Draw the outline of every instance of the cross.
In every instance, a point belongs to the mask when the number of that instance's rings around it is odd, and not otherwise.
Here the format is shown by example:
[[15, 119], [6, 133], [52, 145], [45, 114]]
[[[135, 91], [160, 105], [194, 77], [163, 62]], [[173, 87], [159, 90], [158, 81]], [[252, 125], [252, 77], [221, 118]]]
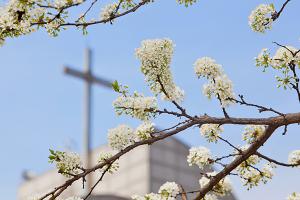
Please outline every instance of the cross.
[[[90, 49], [86, 47], [84, 54], [84, 69], [82, 72], [78, 70], [65, 66], [64, 69], [64, 73], [71, 76], [82, 79], [85, 83], [84, 94], [84, 102], [83, 109], [84, 107], [83, 128], [83, 150], [82, 148], [83, 154], [82, 152], [83, 158], [83, 163], [85, 168], [91, 168], [91, 160], [90, 156], [91, 146], [91, 118], [92, 96], [92, 84], [96, 84], [108, 88], [112, 89], [112, 83], [109, 81], [105, 79], [94, 76], [92, 72], [92, 53]], [[89, 177], [86, 181], [85, 193], [87, 193], [89, 188], [91, 187], [91, 182]]]

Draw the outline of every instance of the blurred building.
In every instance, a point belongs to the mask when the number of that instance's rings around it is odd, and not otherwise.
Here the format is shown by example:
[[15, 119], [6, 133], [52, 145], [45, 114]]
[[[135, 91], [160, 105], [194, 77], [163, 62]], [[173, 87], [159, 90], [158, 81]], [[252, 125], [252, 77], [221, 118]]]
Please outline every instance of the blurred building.
[[[107, 173], [104, 178], [94, 190], [89, 200], [98, 200], [102, 199], [111, 200], [116, 200], [129, 199], [132, 195], [137, 194], [141, 195], [152, 192], [157, 192], [160, 186], [167, 181], [174, 181], [179, 184], [181, 184], [186, 191], [198, 190], [199, 185], [198, 181], [201, 176], [200, 173], [200, 169], [196, 167], [189, 167], [186, 158], [189, 148], [185, 144], [174, 138], [167, 138], [167, 139], [157, 142], [150, 146], [141, 146], [124, 155], [119, 161], [120, 165], [120, 169], [116, 173], [112, 174]], [[18, 193], [18, 200], [26, 200], [27, 197], [36, 194], [44, 194], [57, 186], [61, 185], [66, 179], [55, 170], [52, 170], [30, 179], [24, 181], [19, 188]], [[78, 196], [82, 193], [82, 181], [77, 181], [63, 193], [61, 197]], [[92, 151], [92, 157], [93, 163], [96, 164], [99, 153], [104, 150], [108, 150], [108, 146], [103, 146]], [[92, 177], [94, 183], [101, 174], [100, 172], [95, 172]], [[229, 195], [223, 200], [232, 200], [236, 199], [233, 195]]]

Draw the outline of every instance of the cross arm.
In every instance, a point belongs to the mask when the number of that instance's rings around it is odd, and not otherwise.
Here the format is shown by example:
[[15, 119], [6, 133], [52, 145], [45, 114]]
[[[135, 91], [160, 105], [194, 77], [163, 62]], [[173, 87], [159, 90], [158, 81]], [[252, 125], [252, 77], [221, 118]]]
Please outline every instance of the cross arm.
[[112, 82], [108, 80], [100, 78], [97, 77], [88, 72], [82, 72], [78, 70], [70, 68], [70, 67], [65, 66], [64, 69], [64, 73], [68, 75], [74, 76], [75, 77], [80, 78], [91, 83], [92, 83], [107, 87], [108, 88], [112, 88]]

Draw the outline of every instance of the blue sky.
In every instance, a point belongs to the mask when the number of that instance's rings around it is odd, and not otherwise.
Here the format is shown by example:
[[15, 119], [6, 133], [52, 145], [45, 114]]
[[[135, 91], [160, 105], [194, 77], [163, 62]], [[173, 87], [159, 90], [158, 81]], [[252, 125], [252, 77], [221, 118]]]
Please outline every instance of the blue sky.
[[[9, 39], [0, 50], [1, 69], [0, 88], [1, 93], [0, 104], [0, 128], [1, 138], [0, 143], [2, 180], [0, 184], [2, 199], [15, 200], [18, 186], [21, 182], [21, 172], [25, 169], [30, 169], [37, 173], [41, 173], [51, 168], [47, 161], [48, 148], [63, 149], [68, 145], [74, 150], [80, 152], [82, 132], [82, 112], [83, 82], [63, 75], [62, 65], [67, 64], [82, 70], [83, 56], [83, 49], [88, 46], [94, 50], [94, 74], [129, 85], [131, 89], [150, 94], [143, 80], [143, 76], [139, 71], [139, 63], [134, 54], [134, 49], [139, 47], [141, 40], [152, 38], [171, 38], [176, 45], [172, 67], [176, 83], [186, 91], [186, 98], [183, 104], [190, 113], [199, 114], [222, 115], [216, 101], [208, 101], [202, 94], [201, 88], [204, 81], [196, 79], [192, 65], [198, 57], [207, 56], [215, 58], [224, 68], [229, 77], [233, 80], [236, 94], [243, 94], [248, 101], [270, 106], [284, 112], [297, 112], [300, 106], [293, 92], [277, 89], [273, 70], [263, 74], [255, 65], [253, 58], [265, 47], [275, 49], [272, 41], [299, 46], [300, 28], [296, 23], [300, 16], [299, 9], [300, 1], [291, 1], [271, 32], [260, 34], [252, 32], [248, 25], [248, 15], [259, 3], [270, 3], [270, 1], [249, 0], [245, 1], [232, 1], [202, 0], [193, 6], [188, 8], [176, 4], [175, 0], [161, 1], [144, 7], [135, 13], [119, 19], [113, 25], [107, 24], [90, 27], [88, 36], [83, 36], [81, 32], [72, 28], [63, 32], [56, 38], [51, 38], [43, 31], [15, 39]], [[279, 167], [275, 171], [276, 176], [266, 185], [247, 191], [237, 179], [233, 178], [236, 193], [241, 200], [262, 199], [282, 200], [293, 191], [300, 191], [299, 185], [300, 175], [299, 169], [287, 169]], [[124, 117], [116, 117], [111, 105], [117, 94], [107, 89], [94, 87], [93, 126], [92, 130], [93, 148], [106, 142], [106, 130], [123, 122], [135, 126], [140, 122]], [[293, 125], [286, 136], [282, 136], [279, 130], [261, 150], [265, 154], [286, 162], [289, 151], [300, 148], [299, 126]], [[201, 138], [197, 129], [192, 129], [177, 136], [190, 145], [208, 145], [217, 156], [229, 147], [221, 144], [217, 145], [208, 144]], [[233, 105], [229, 110], [231, 116], [270, 116], [270, 114], [258, 114], [256, 110]], [[241, 127], [226, 126], [224, 136], [237, 144], [241, 144]], [[160, 127], [167, 127], [175, 121], [170, 118], [154, 121]], [[276, 1], [275, 6], [279, 7], [284, 1]], [[101, 7], [101, 3], [95, 11], [96, 16]], [[168, 105], [162, 102], [162, 107]]]

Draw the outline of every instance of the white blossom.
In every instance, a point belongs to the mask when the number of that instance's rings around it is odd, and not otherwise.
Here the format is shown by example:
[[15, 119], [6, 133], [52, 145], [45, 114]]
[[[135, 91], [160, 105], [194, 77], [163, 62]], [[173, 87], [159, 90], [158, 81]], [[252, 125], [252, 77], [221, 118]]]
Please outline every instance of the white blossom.
[[203, 94], [209, 98], [210, 100], [214, 95], [220, 102], [222, 107], [226, 107], [235, 102], [231, 100], [234, 98], [233, 86], [231, 81], [224, 72], [221, 65], [217, 64], [215, 60], [209, 57], [202, 57], [204, 58], [200, 58], [195, 62], [194, 67], [195, 72], [198, 77], [198, 78], [203, 77], [207, 78], [208, 82], [208, 83], [203, 86]]
[[100, 16], [101, 21], [102, 20], [106, 20], [111, 18], [113, 14], [115, 14], [118, 4], [117, 3], [114, 3], [106, 5], [104, 8], [102, 8]]
[[247, 125], [244, 130], [242, 137], [244, 141], [246, 141], [250, 144], [254, 142], [258, 139], [264, 134], [265, 130], [266, 127], [263, 125]]
[[[284, 68], [290, 64], [290, 63], [295, 61], [297, 65], [297, 62], [299, 62], [300, 58], [299, 54], [295, 55], [295, 56], [293, 55], [294, 54], [300, 50], [292, 46], [286, 46], [286, 48], [282, 47], [279, 48], [276, 52], [272, 59], [272, 66], [275, 68]], [[292, 51], [293, 53], [292, 55]]]
[[[259, 156], [255, 155], [251, 155], [247, 160], [243, 162], [236, 168], [238, 171], [242, 171], [248, 169], [249, 167], [249, 165], [255, 165], [259, 163], [261, 159]], [[249, 148], [249, 144], [248, 144], [246, 145], [245, 145], [239, 148], [241, 150], [239, 151], [244, 151], [248, 149]], [[238, 156], [240, 152], [236, 150], [235, 151], [234, 153], [238, 155], [237, 156], [233, 158], [235, 159]]]
[[110, 147], [114, 150], [120, 151], [124, 149], [134, 143], [135, 139], [134, 130], [130, 127], [127, 125], [119, 125], [118, 127], [114, 128], [108, 130], [108, 142]]
[[292, 194], [287, 197], [287, 200], [300, 200], [300, 193], [293, 192]]
[[210, 150], [205, 147], [193, 147], [189, 149], [189, 154], [187, 157], [187, 161], [189, 165], [189, 166], [196, 165], [201, 169], [206, 166], [211, 164], [212, 162], [212, 158]]
[[224, 107], [226, 107], [234, 103], [231, 99], [233, 99], [235, 95], [234, 96], [232, 81], [228, 78], [226, 74], [223, 74], [223, 75], [215, 77], [214, 79], [207, 84], [203, 86], [203, 91], [204, 95], [211, 99], [213, 95], [214, 96], [218, 98], [221, 102], [221, 106]]
[[165, 183], [160, 187], [158, 192], [161, 196], [161, 199], [164, 200], [175, 200], [176, 196], [179, 194], [180, 190], [179, 185], [174, 182], [167, 182]]
[[134, 200], [162, 200], [161, 195], [153, 193], [150, 193], [143, 196], [135, 195], [134, 194], [131, 198]]
[[270, 58], [270, 53], [269, 53], [267, 48], [263, 48], [260, 53], [255, 59], [256, 62], [256, 66], [260, 66], [265, 67], [265, 68], [269, 66], [272, 61], [271, 56]]
[[151, 133], [155, 132], [154, 131], [154, 125], [153, 123], [149, 121], [146, 121], [144, 122], [136, 128], [135, 133], [136, 137], [138, 140], [139, 141], [147, 140], [147, 139], [151, 138]]
[[267, 164], [260, 170], [253, 167], [248, 167], [247, 170], [242, 171], [244, 172], [240, 172], [240, 176], [242, 181], [247, 188], [250, 189], [255, 186], [258, 186], [260, 182], [265, 183], [263, 184], [267, 183], [268, 180], [272, 179], [273, 175], [274, 175], [272, 169], [271, 165]]
[[[98, 159], [98, 163], [100, 164], [104, 163], [113, 156], [112, 153], [106, 152], [101, 152], [99, 157]], [[110, 166], [108, 170], [111, 174], [115, 172], [119, 169], [119, 163], [117, 160], [113, 162]], [[101, 168], [102, 173], [103, 172], [106, 171], [108, 166], [110, 165], [108, 164], [105, 165], [105, 166]]]
[[[216, 195], [220, 196], [224, 196], [230, 192], [231, 192], [232, 188], [230, 179], [227, 176], [219, 181], [220, 182], [216, 184], [211, 192]], [[211, 177], [215, 176], [218, 173], [214, 171], [214, 172], [207, 173], [206, 176], [202, 176], [200, 180], [199, 179], [199, 183], [202, 189], [204, 187], [209, 183]]]
[[70, 177], [79, 173], [80, 172], [80, 168], [82, 168], [82, 163], [78, 154], [74, 152], [66, 152], [56, 151], [50, 150], [50, 153], [49, 160], [51, 163], [55, 163], [59, 173], [60, 173], [67, 177]]
[[221, 76], [222, 72], [223, 73], [221, 65], [217, 64], [215, 60], [209, 57], [204, 57], [197, 59], [195, 63], [194, 64], [194, 68], [195, 72], [198, 77], [204, 77], [210, 79], [212, 79], [218, 76]]
[[281, 76], [276, 75], [275, 77], [279, 83], [276, 87], [281, 87], [281, 85], [284, 89], [291, 88], [293, 87], [291, 86], [297, 84], [297, 79], [291, 69], [293, 67], [300, 66], [300, 58], [299, 49], [296, 48], [292, 46], [285, 46], [278, 48], [278, 49], [273, 57], [270, 56], [270, 54], [267, 49], [263, 49], [256, 59], [256, 65], [260, 67], [264, 67], [264, 71], [269, 66], [281, 73]]
[[249, 17], [249, 24], [253, 31], [258, 32], [264, 33], [266, 29], [271, 29], [272, 27], [272, 21], [273, 23], [272, 14], [276, 13], [273, 4], [266, 5], [268, 4], [261, 4], [252, 11]]
[[219, 136], [222, 131], [223, 133], [223, 129], [221, 125], [217, 124], [202, 124], [200, 128], [200, 132], [203, 137], [208, 138], [206, 139], [210, 142], [217, 142]]
[[133, 96], [119, 96], [113, 103], [115, 110], [118, 115], [125, 114], [141, 120], [148, 120], [155, 115], [155, 111], [156, 111], [158, 107], [157, 104], [157, 99], [154, 97], [145, 97], [141, 94], [139, 94], [135, 92]]
[[0, 7], [0, 40], [1, 46], [6, 38], [9, 37], [16, 37], [22, 35], [24, 35], [30, 33], [35, 30], [31, 25], [31, 23], [34, 23], [39, 21], [43, 19], [45, 13], [45, 9], [43, 8], [38, 7], [35, 5], [33, 0], [24, 1], [14, 0], [9, 0], [6, 5], [2, 7]]
[[295, 150], [291, 152], [288, 157], [288, 163], [291, 164], [299, 164], [300, 167], [300, 150]]
[[162, 94], [162, 97], [164, 100], [175, 101], [179, 103], [184, 99], [184, 93], [182, 89], [175, 85], [170, 69], [171, 59], [172, 61], [173, 48], [173, 44], [171, 40], [167, 39], [156, 39], [152, 40], [145, 40], [141, 42], [141, 47], [136, 49], [136, 54], [137, 58], [141, 61], [141, 70], [145, 77], [145, 81], [149, 84], [150, 88], [155, 95]]
[[83, 3], [83, 0], [55, 0], [54, 2], [54, 6], [58, 8], [65, 8], [63, 7], [74, 5]]
[[176, 1], [180, 4], [184, 4], [187, 8], [187, 6], [192, 5], [192, 4], [197, 2], [197, 0], [178, 0]]

